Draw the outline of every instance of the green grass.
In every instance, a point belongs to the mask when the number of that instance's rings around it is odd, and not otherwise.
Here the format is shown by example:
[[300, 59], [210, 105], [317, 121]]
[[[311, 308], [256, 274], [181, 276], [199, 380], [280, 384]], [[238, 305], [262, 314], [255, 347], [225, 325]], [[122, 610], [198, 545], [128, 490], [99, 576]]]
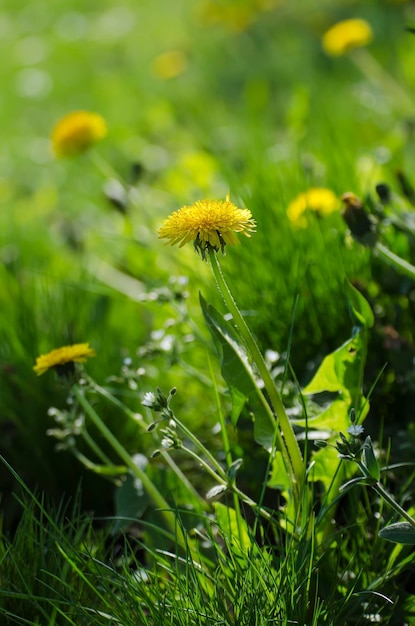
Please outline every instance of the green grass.
[[[339, 210], [324, 218], [310, 214], [307, 228], [294, 228], [287, 218], [287, 207], [294, 198], [311, 187], [328, 187], [338, 196], [353, 190], [378, 219], [380, 240], [409, 263], [414, 261], [413, 199], [402, 183], [401, 172], [413, 183], [413, 61], [415, 37], [404, 29], [414, 23], [412, 4], [388, 1], [275, 3], [250, 0], [157, 2], [90, 3], [62, 0], [45, 4], [5, 0], [0, 11], [1, 96], [0, 220], [0, 451], [16, 472], [0, 467], [2, 532], [0, 614], [6, 624], [255, 624], [411, 624], [413, 619], [413, 559], [409, 548], [380, 539], [377, 532], [398, 519], [367, 485], [339, 496], [339, 486], [358, 471], [338, 462], [335, 448], [314, 449], [313, 438], [325, 437], [334, 446], [349, 419], [349, 411], [371, 399], [364, 432], [372, 437], [382, 468], [382, 482], [406, 511], [413, 507], [412, 468], [398, 463], [412, 462], [414, 382], [414, 283], [351, 237]], [[242, 337], [227, 345], [229, 326], [215, 323], [227, 312], [209, 268], [188, 245], [181, 249], [164, 246], [155, 233], [170, 212], [202, 198], [223, 199], [228, 192], [236, 205], [251, 209], [258, 231], [219, 260], [238, 305], [263, 354], [273, 350], [272, 375], [299, 439], [309, 483], [296, 496], [267, 427], [268, 449], [253, 426], [265, 420], [255, 368], [245, 376]], [[48, 141], [55, 122], [76, 108], [96, 111], [107, 120], [109, 136], [89, 152], [72, 159], [54, 159]], [[85, 406], [91, 407], [132, 459], [135, 455], [157, 491], [179, 515], [185, 533], [174, 538], [140, 482], [113, 470], [123, 462], [87, 410], [83, 432], [58, 439], [71, 416], [83, 421]], [[86, 406], [49, 372], [38, 379], [32, 369], [37, 356], [61, 345], [88, 341], [98, 353], [86, 366], [89, 384], [79, 384]], [[375, 38], [368, 48], [336, 59], [325, 56], [320, 36], [337, 20], [358, 16], [370, 21]], [[358, 348], [347, 365], [334, 356], [337, 411], [329, 428], [319, 416], [333, 399], [333, 381], [325, 380], [323, 397], [310, 397], [304, 391], [326, 357], [354, 335]], [[141, 405], [145, 392], [178, 388], [172, 404], [177, 426], [164, 422], [147, 432], [156, 415]], [[172, 49], [182, 52], [187, 63], [182, 73], [167, 81], [156, 74], [153, 60]], [[363, 294], [374, 313], [374, 326], [363, 328], [352, 309], [347, 280]], [[108, 181], [121, 181], [126, 200], [124, 214], [108, 198]], [[394, 199], [381, 215], [375, 184], [388, 182]], [[205, 496], [211, 488], [228, 481], [227, 489], [213, 505]], [[219, 312], [209, 319], [201, 310], [199, 294]], [[176, 444], [167, 450], [161, 444], [168, 434]], [[95, 473], [79, 461], [86, 456]]]

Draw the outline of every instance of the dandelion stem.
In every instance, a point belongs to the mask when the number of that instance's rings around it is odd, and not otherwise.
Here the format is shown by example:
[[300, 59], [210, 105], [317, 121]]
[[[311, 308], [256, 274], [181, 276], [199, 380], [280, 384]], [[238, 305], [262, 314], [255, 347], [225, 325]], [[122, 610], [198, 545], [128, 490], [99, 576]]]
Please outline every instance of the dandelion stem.
[[89, 434], [85, 427], [82, 432], [82, 436], [85, 441], [101, 462], [110, 467], [112, 464], [110, 460], [96, 443], [92, 437]]
[[104, 423], [85, 397], [77, 385], [73, 385], [73, 392], [77, 400], [87, 414], [91, 421], [122, 460], [131, 473], [142, 482], [144, 488], [160, 511], [165, 521], [167, 526], [174, 536], [180, 541], [180, 525], [176, 525], [175, 514], [152, 481], [140, 467], [136, 465], [129, 454]]
[[[88, 377], [88, 382], [95, 391], [101, 395], [118, 408], [128, 417], [133, 420], [144, 432], [148, 432], [148, 425], [142, 420], [137, 418], [138, 416], [122, 402], [109, 391], [95, 382], [92, 378]], [[174, 461], [166, 451], [162, 450], [160, 453], [175, 474], [196, 500], [202, 503], [202, 499], [190, 482], [184, 475]]]
[[304, 468], [302, 455], [286, 412], [277, 389], [255, 340], [237, 306], [224, 277], [214, 250], [210, 249], [208, 253], [212, 269], [220, 292], [230, 313], [232, 314], [233, 320], [239, 331], [243, 339], [263, 381], [271, 403], [277, 417], [279, 427], [283, 436], [285, 450], [289, 463], [289, 469], [295, 482], [294, 489], [298, 494], [301, 489], [304, 475]]

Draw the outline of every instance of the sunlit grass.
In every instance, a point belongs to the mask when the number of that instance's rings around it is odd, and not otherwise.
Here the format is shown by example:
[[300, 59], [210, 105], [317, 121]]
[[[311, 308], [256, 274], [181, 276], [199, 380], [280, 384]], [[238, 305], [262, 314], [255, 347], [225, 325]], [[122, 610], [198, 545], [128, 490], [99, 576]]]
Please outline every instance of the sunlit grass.
[[[411, 61], [413, 45], [411, 3], [364, 2], [354, 7], [306, 0], [301, 8], [287, 2], [189, 0], [114, 4], [111, 0], [92, 7], [78, 1], [42, 4], [5, 0], [0, 11], [0, 38], [2, 93], [0, 116], [4, 149], [0, 157], [0, 421], [2, 453], [33, 491], [54, 502], [45, 514], [37, 499], [18, 504], [14, 496], [17, 477], [0, 467], [4, 532], [0, 567], [2, 616], [9, 624], [262, 624], [267, 623], [356, 624], [379, 620], [397, 626], [411, 619], [411, 552], [377, 538], [378, 529], [393, 520], [365, 486], [336, 500], [341, 478], [328, 476], [305, 491], [295, 521], [274, 448], [260, 446], [252, 426], [252, 393], [263, 394], [254, 365], [249, 393], [218, 360], [218, 327], [214, 345], [201, 310], [199, 294], [217, 309], [210, 322], [226, 312], [209, 269], [189, 245], [178, 251], [157, 240], [157, 231], [172, 212], [203, 199], [229, 200], [250, 210], [258, 228], [242, 245], [227, 248], [220, 264], [243, 316], [269, 365], [290, 417], [304, 420], [304, 406], [313, 418], [317, 409], [300, 391], [314, 376], [323, 359], [359, 332], [346, 281], [363, 293], [375, 315], [375, 324], [365, 337], [361, 366], [367, 362], [358, 399], [370, 396], [372, 408], [365, 422], [381, 461], [413, 461], [413, 282], [351, 237], [341, 214], [341, 195], [351, 190], [378, 221], [380, 240], [410, 265], [414, 258], [412, 173], [415, 163], [410, 95], [415, 87]], [[163, 520], [140, 495], [138, 485], [117, 475], [94, 475], [78, 461], [88, 458], [96, 472], [106, 473], [104, 458], [118, 466], [122, 461], [97, 427], [88, 423], [88, 438], [77, 437], [72, 449], [59, 431], [65, 411], [89, 411], [94, 411], [129, 455], [148, 460], [146, 472], [169, 506], [179, 508], [188, 550], [180, 540], [180, 553], [156, 528]], [[109, 134], [85, 153], [61, 161], [54, 157], [50, 139], [55, 122], [74, 110], [96, 111], [105, 121]], [[50, 372], [38, 379], [33, 371], [36, 358], [58, 347], [87, 341], [97, 354], [79, 388], [84, 404]], [[320, 38], [333, 24], [348, 17], [366, 19], [375, 35], [364, 51], [367, 57], [327, 57]], [[183, 427], [169, 433], [185, 438], [184, 448], [163, 449], [164, 423], [147, 433], [155, 419], [141, 399], [158, 387], [165, 393], [177, 387], [173, 409]], [[339, 207], [326, 216], [309, 210], [300, 229], [286, 215], [291, 202], [312, 188], [328, 188], [339, 200]], [[385, 483], [408, 511], [412, 503], [411, 479], [395, 468], [382, 474]], [[247, 543], [237, 552], [234, 530], [222, 509], [206, 500], [216, 470], [228, 493], [217, 493]], [[131, 503], [131, 537], [112, 536], [113, 522], [96, 518], [125, 514], [125, 500]], [[392, 201], [382, 207], [374, 185], [387, 181], [392, 191]], [[315, 452], [311, 441], [300, 441], [306, 473]], [[57, 510], [56, 502], [67, 501], [79, 489], [79, 504]], [[198, 519], [197, 499], [206, 503], [205, 515]], [[338, 462], [327, 452], [328, 472]]]

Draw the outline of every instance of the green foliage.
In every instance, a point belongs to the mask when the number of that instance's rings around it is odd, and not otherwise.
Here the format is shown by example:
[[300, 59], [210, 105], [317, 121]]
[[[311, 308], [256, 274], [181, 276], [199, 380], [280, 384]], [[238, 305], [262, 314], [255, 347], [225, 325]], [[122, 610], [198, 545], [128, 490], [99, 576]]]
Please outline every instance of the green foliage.
[[380, 530], [379, 535], [382, 538], [389, 541], [401, 544], [415, 545], [415, 527], [407, 522], [397, 522], [390, 525]]
[[[344, 15], [345, 3], [304, 0], [301, 9], [287, 2], [190, 0], [143, 2], [106, 0], [88, 5], [78, 0], [43, 3], [4, 0], [0, 12], [1, 85], [0, 119], [5, 149], [0, 158], [0, 450], [34, 492], [47, 494], [18, 503], [14, 495], [19, 479], [5, 466], [0, 469], [3, 524], [0, 552], [0, 610], [4, 624], [247, 624], [283, 623], [317, 624], [410, 623], [414, 616], [412, 533], [405, 512], [413, 508], [413, 475], [403, 478], [414, 447], [414, 240], [413, 143], [413, 36], [404, 33], [411, 21], [411, 2], [353, 2], [353, 12], [370, 23], [375, 35], [371, 46], [334, 59], [323, 54], [321, 34]], [[227, 253], [220, 264], [261, 352], [299, 443], [305, 464], [290, 473], [291, 445], [275, 426], [281, 414], [233, 321], [220, 314], [221, 303], [207, 265], [194, 255], [191, 244], [179, 250], [161, 245], [155, 233], [168, 213], [199, 198], [223, 198], [228, 192], [238, 206], [248, 206], [257, 221], [257, 232]], [[286, 208], [299, 194], [316, 187], [359, 194], [376, 232], [376, 245], [364, 247], [350, 238], [339, 208], [328, 216], [308, 209], [304, 228], [290, 223]], [[55, 160], [48, 144], [52, 127], [65, 113], [79, 108], [98, 112], [108, 121], [108, 139], [77, 159]], [[37, 379], [32, 369], [37, 356], [59, 346], [87, 340], [97, 352], [80, 385], [83, 403], [51, 371]], [[142, 398], [157, 387], [178, 390], [174, 411], [157, 424]], [[56, 504], [76, 492], [81, 483], [79, 499], [73, 509]], [[370, 435], [347, 433], [353, 417]], [[181, 59], [177, 75], [168, 60]], [[219, 352], [220, 371], [210, 353]], [[94, 511], [94, 521], [81, 512]]]
[[222, 374], [229, 387], [232, 403], [231, 421], [236, 426], [242, 409], [247, 402], [249, 409], [255, 417], [253, 427], [254, 440], [268, 450], [275, 445], [275, 422], [269, 405], [257, 383], [246, 349], [238, 336], [232, 328], [214, 308], [206, 303], [202, 296], [200, 296], [202, 310], [208, 327], [211, 332], [220, 355], [221, 369]]

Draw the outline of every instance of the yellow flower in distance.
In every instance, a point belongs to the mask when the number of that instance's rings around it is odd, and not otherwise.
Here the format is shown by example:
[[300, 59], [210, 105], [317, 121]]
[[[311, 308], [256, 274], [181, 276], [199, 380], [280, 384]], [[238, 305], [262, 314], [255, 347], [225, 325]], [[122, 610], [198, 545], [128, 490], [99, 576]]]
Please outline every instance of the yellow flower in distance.
[[322, 38], [322, 45], [325, 52], [330, 56], [340, 56], [345, 54], [350, 50], [357, 47], [361, 47], [365, 46], [371, 42], [373, 38], [373, 32], [369, 23], [362, 19], [355, 18], [339, 22], [326, 31]]
[[184, 72], [188, 63], [187, 59], [184, 53], [178, 50], [171, 50], [163, 53], [154, 58], [151, 65], [152, 72], [158, 77], [164, 80], [168, 80], [177, 76]]
[[80, 343], [55, 349], [44, 355], [37, 357], [35, 366], [33, 368], [37, 375], [41, 375], [50, 369], [55, 369], [60, 374], [64, 374], [71, 373], [74, 368], [74, 362], [85, 362], [87, 358], [92, 357], [96, 355], [95, 350], [89, 347], [89, 343]]
[[289, 205], [287, 211], [287, 215], [289, 219], [294, 225], [302, 227], [307, 226], [307, 221], [304, 215], [308, 209], [315, 212], [319, 215], [327, 215], [339, 208], [339, 200], [333, 191], [325, 188], [312, 188], [298, 195]]
[[250, 233], [255, 231], [256, 224], [249, 209], [241, 209], [236, 207], [227, 196], [224, 201], [208, 200], [196, 201], [193, 205], [185, 206], [171, 214], [164, 222], [158, 232], [158, 238], [167, 239], [166, 245], [178, 245], [180, 247], [193, 240], [196, 251], [201, 253], [203, 260], [208, 249], [224, 251], [226, 244], [237, 245], [239, 241], [236, 233], [242, 233], [250, 238]]
[[105, 120], [99, 115], [85, 111], [76, 111], [70, 113], [57, 122], [52, 132], [51, 138], [53, 150], [57, 157], [65, 157], [72, 156], [86, 151], [94, 144], [104, 138], [107, 133], [107, 128]]

